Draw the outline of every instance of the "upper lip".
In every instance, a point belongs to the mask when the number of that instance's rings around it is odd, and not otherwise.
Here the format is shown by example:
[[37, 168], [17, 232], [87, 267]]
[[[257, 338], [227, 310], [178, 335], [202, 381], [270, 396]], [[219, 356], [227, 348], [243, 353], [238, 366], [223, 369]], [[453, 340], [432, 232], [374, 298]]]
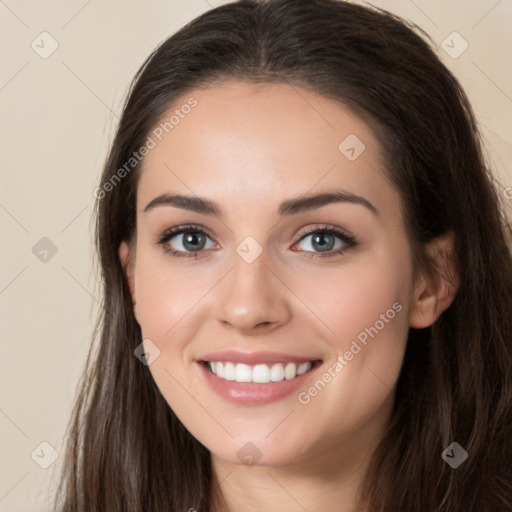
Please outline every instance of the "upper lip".
[[200, 361], [215, 361], [239, 363], [244, 363], [249, 365], [262, 364], [286, 363], [290, 362], [297, 363], [302, 363], [310, 361], [316, 361], [320, 358], [312, 357], [304, 357], [288, 354], [270, 351], [247, 352], [236, 350], [228, 350], [209, 353], [199, 358]]

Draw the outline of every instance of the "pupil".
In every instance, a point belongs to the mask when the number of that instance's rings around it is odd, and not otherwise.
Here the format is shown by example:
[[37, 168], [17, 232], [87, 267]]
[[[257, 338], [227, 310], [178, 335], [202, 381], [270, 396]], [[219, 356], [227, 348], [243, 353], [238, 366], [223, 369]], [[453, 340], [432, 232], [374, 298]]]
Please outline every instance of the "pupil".
[[[323, 251], [332, 249], [332, 236], [328, 234], [319, 234], [314, 237], [314, 242], [312, 243], [317, 243], [318, 241], [321, 250]], [[329, 237], [331, 238], [331, 242], [330, 244], [325, 242], [325, 237]], [[319, 243], [318, 240], [323, 240]], [[326, 245], [330, 247], [326, 248]]]
[[184, 245], [186, 248], [188, 244], [192, 244], [187, 248], [196, 249], [198, 248], [198, 243], [197, 238], [203, 236], [200, 234], [192, 234], [188, 233], [184, 238]]

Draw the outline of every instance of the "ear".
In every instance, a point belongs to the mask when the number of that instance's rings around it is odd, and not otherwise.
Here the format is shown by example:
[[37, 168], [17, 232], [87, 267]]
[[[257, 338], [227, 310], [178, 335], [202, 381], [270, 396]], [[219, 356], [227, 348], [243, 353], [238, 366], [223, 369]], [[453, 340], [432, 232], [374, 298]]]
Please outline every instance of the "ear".
[[437, 319], [451, 304], [459, 287], [459, 277], [456, 270], [454, 258], [454, 237], [453, 232], [449, 232], [437, 238], [427, 245], [427, 251], [435, 263], [434, 270], [430, 276], [421, 271], [416, 280], [410, 314], [410, 326], [418, 329], [427, 327], [433, 324]]
[[118, 253], [124, 271], [128, 282], [135, 316], [136, 316], [135, 286], [134, 285], [134, 256], [132, 253], [132, 249], [127, 242], [124, 241], [120, 244]]

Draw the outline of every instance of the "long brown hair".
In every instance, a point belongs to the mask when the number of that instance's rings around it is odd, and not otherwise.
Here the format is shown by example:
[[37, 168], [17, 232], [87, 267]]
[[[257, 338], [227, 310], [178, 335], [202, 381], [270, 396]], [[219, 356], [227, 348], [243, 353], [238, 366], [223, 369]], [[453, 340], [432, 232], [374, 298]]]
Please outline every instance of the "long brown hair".
[[[128, 512], [208, 511], [213, 491], [210, 452], [187, 431], [163, 398], [146, 367], [133, 354], [141, 339], [141, 330], [134, 317], [128, 284], [118, 254], [119, 243], [132, 240], [136, 232], [136, 193], [139, 164], [125, 167], [178, 97], [194, 90], [232, 80], [294, 84], [340, 102], [367, 122], [381, 140], [388, 175], [403, 197], [406, 226], [417, 266], [435, 271], [425, 254], [425, 244], [450, 230], [455, 234], [454, 258], [460, 284], [453, 303], [430, 328], [410, 330], [391, 421], [375, 453], [362, 490], [361, 509], [376, 512], [499, 512], [512, 509], [512, 259], [506, 236], [510, 236], [496, 182], [485, 163], [480, 135], [470, 104], [458, 81], [439, 60], [428, 36], [413, 24], [383, 10], [335, 0], [241, 0], [207, 11], [167, 39], [149, 56], [133, 79], [117, 131], [105, 164], [96, 203], [96, 240], [104, 294], [101, 313], [86, 364], [69, 427], [65, 459], [54, 509], [64, 512]], [[440, 455], [454, 441], [468, 452], [468, 459], [454, 470]]]

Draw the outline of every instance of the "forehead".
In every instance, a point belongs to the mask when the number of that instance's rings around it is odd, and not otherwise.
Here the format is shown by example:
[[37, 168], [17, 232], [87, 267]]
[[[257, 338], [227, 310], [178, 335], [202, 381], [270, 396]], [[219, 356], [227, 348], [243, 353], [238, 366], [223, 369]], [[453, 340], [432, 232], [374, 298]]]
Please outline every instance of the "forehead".
[[221, 86], [191, 91], [178, 98], [149, 135], [155, 144], [144, 159], [139, 182], [138, 198], [145, 204], [155, 196], [164, 192], [186, 193], [209, 197], [214, 190], [218, 202], [235, 200], [267, 203], [274, 198], [278, 201], [285, 197], [341, 186], [356, 194], [374, 197], [374, 204], [387, 199], [396, 200], [396, 193], [385, 178], [379, 143], [372, 131], [362, 120], [339, 103], [307, 90], [287, 84], [252, 84], [241, 82], [230, 82]]

